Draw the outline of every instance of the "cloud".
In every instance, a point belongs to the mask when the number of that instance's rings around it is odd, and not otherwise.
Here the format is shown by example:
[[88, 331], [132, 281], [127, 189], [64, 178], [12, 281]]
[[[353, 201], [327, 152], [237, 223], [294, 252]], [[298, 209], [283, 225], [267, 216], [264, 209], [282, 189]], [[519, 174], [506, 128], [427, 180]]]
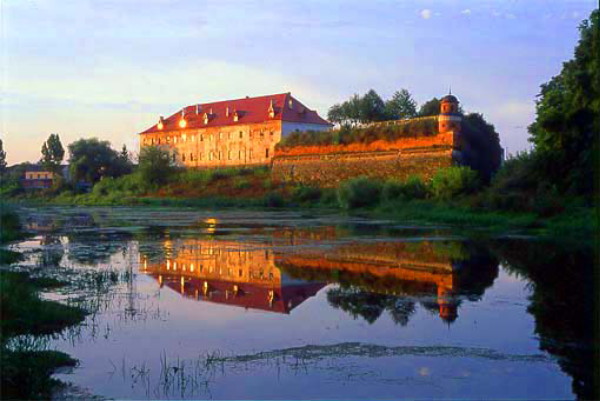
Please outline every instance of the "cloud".
[[469, 9], [465, 9], [461, 11], [461, 14], [466, 15], [471, 15], [472, 11]]
[[424, 19], [430, 19], [432, 15], [432, 11], [429, 9], [423, 9], [422, 11], [421, 9], [420, 16]]

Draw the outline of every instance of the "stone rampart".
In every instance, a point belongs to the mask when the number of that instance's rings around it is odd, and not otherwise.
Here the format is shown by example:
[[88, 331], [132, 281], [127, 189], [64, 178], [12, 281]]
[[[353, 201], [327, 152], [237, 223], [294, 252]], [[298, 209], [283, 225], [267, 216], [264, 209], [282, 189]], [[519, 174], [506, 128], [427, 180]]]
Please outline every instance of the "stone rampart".
[[[289, 149], [284, 152], [276, 152], [272, 164], [272, 177], [275, 182], [292, 182], [322, 187], [336, 187], [341, 182], [354, 177], [365, 176], [380, 179], [396, 178], [403, 181], [412, 175], [419, 176], [426, 180], [431, 178], [439, 168], [452, 166], [452, 155], [453, 147], [452, 134], [424, 138], [420, 141], [414, 138], [396, 143], [389, 143], [384, 147], [379, 143], [371, 149], [363, 144], [362, 150], [344, 151], [343, 147], [337, 146], [326, 153], [323, 148], [317, 150], [312, 147], [298, 147]], [[408, 143], [413, 146], [407, 148]]]

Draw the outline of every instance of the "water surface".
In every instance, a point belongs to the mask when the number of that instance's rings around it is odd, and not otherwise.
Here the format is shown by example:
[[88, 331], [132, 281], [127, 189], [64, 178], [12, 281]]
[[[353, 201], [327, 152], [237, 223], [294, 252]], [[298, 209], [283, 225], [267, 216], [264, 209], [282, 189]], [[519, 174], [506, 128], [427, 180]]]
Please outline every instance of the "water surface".
[[81, 362], [76, 369], [55, 376], [93, 395], [125, 399], [190, 399], [439, 398], [483, 399], [487, 398], [558, 399], [590, 396], [593, 386], [592, 256], [588, 249], [564, 249], [559, 245], [514, 238], [476, 239], [463, 237], [444, 227], [421, 227], [353, 217], [294, 212], [200, 211], [181, 209], [88, 208], [73, 209], [49, 208], [22, 210], [28, 227], [37, 236], [16, 246], [30, 255], [21, 268], [53, 274], [73, 283], [64, 292], [47, 296], [81, 304], [93, 312], [83, 324], [52, 340], [51, 347], [67, 352]]

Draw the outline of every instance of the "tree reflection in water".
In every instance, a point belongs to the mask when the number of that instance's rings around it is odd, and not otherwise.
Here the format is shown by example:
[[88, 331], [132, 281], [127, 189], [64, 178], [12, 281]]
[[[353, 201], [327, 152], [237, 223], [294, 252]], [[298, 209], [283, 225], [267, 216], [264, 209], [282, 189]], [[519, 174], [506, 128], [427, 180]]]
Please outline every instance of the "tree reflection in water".
[[499, 256], [506, 269], [531, 281], [530, 304], [527, 311], [535, 317], [535, 332], [539, 337], [540, 349], [558, 358], [558, 362], [562, 370], [573, 378], [572, 389], [579, 399], [600, 400], [599, 333], [597, 306], [598, 308], [598, 266], [594, 264], [593, 250], [589, 247], [573, 244], [569, 245], [528, 241], [506, 240], [490, 245]]

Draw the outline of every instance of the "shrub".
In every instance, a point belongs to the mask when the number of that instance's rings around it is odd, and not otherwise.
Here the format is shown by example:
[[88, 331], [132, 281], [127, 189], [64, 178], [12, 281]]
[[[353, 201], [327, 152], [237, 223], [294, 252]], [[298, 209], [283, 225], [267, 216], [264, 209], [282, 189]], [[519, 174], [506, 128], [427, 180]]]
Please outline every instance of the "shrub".
[[168, 150], [160, 147], [152, 146], [143, 147], [139, 157], [139, 165], [138, 170], [143, 180], [148, 183], [155, 185], [166, 184], [177, 170], [178, 169], [174, 166], [173, 159]]
[[277, 208], [279, 207], [283, 207], [285, 202], [281, 194], [280, 194], [276, 192], [269, 192], [265, 197], [264, 202], [266, 207], [273, 207]]
[[426, 197], [428, 192], [426, 184], [417, 176], [410, 176], [407, 181], [403, 182], [395, 180], [388, 180], [384, 185], [382, 191], [382, 199], [385, 201], [403, 200], [422, 199]]
[[467, 167], [462, 167], [455, 166], [438, 170], [438, 172], [433, 176], [431, 184], [431, 189], [434, 197], [441, 200], [448, 200], [454, 197], [466, 194], [471, 193], [478, 187], [479, 183], [478, 176], [476, 172]]
[[233, 183], [233, 187], [236, 189], [242, 189], [249, 188], [251, 187], [251, 183], [249, 179], [243, 176], [239, 176], [234, 178]]
[[346, 209], [351, 209], [375, 205], [379, 202], [382, 188], [381, 183], [365, 176], [362, 177], [354, 178], [344, 182], [339, 187], [337, 192], [339, 205]]
[[314, 202], [318, 202], [321, 198], [322, 192], [320, 188], [306, 186], [300, 185], [302, 186], [295, 187], [292, 194], [292, 198], [296, 201], [302, 203]]

